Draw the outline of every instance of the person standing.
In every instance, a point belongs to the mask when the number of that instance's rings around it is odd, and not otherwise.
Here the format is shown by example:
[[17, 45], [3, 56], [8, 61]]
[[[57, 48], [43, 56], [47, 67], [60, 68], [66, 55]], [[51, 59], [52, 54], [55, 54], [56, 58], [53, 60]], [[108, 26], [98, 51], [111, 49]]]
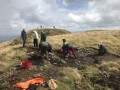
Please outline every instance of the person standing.
[[23, 41], [23, 47], [25, 47], [27, 37], [25, 29], [23, 29], [21, 33], [21, 37]]
[[33, 38], [34, 40], [33, 41], [34, 47], [38, 47], [38, 35], [37, 31], [33, 31]]
[[45, 34], [42, 30], [41, 33], [41, 38], [40, 42], [44, 42], [42, 41], [46, 42], [46, 32]]

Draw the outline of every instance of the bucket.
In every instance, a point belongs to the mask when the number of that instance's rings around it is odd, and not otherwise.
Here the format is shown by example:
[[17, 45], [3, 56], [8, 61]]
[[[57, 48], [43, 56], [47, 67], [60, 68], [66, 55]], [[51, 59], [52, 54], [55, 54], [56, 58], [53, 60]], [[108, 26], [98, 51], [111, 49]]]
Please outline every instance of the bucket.
[[71, 50], [68, 50], [68, 54], [71, 55], [73, 54]]
[[25, 69], [29, 69], [31, 65], [31, 64], [30, 60], [23, 60], [22, 63], [22, 68]]

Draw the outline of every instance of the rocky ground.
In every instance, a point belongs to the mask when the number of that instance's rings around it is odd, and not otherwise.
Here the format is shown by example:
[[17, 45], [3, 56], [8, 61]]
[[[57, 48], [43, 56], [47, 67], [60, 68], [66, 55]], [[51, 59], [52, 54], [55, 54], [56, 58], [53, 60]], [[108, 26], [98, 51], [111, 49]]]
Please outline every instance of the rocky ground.
[[[16, 65], [16, 66], [8, 70], [9, 71], [3, 74], [5, 75], [0, 76], [0, 83], [4, 82], [4, 84], [7, 84], [7, 88], [6, 86], [5, 89], [2, 89], [5, 87], [1, 86], [0, 87], [1, 88], [0, 90], [20, 90], [14, 86], [15, 84], [15, 83], [24, 81], [30, 79], [34, 78], [35, 77], [39, 77], [44, 78], [45, 81], [52, 77], [52, 78], [56, 78], [62, 76], [59, 72], [57, 68], [58, 67], [73, 67], [78, 68], [82, 65], [88, 65], [101, 64], [102, 61], [114, 61], [119, 59], [120, 61], [120, 57], [112, 54], [110, 53], [108, 53], [103, 56], [100, 56], [96, 54], [98, 53], [97, 49], [89, 47], [86, 48], [82, 48], [76, 49], [76, 54], [78, 58], [76, 59], [71, 55], [65, 58], [66, 59], [62, 58], [62, 52], [59, 50], [53, 51], [52, 55], [49, 55], [49, 59], [45, 59], [45, 57], [42, 62], [42, 60], [38, 50], [34, 48], [30, 49], [28, 52], [29, 58], [31, 61], [33, 66], [38, 66], [38, 69], [34, 69], [34, 67], [30, 70], [26, 70], [22, 69], [20, 65]], [[120, 88], [120, 72], [116, 72], [111, 72], [109, 75], [109, 76], [105, 73], [99, 74], [90, 79], [93, 83], [94, 84], [98, 84], [104, 86], [108, 86], [114, 89], [115, 90], [119, 90]], [[29, 90], [37, 90], [37, 87], [39, 86], [33, 86], [28, 89]], [[41, 86], [40, 84], [39, 87], [43, 87], [47, 89], [43, 89], [46, 90], [48, 89], [45, 87], [46, 85]]]

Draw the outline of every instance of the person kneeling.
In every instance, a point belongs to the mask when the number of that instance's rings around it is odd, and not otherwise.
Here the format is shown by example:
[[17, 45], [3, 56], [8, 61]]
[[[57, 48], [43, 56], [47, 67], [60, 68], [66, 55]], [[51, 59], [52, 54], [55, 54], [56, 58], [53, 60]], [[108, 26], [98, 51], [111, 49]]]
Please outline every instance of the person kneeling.
[[62, 46], [63, 53], [64, 57], [65, 58], [69, 51], [73, 51], [72, 52], [74, 56], [76, 60], [77, 59], [73, 46], [69, 44], [66, 44]]
[[107, 52], [107, 50], [105, 46], [101, 44], [99, 44], [98, 47], [99, 47], [98, 52], [99, 55], [105, 55]]

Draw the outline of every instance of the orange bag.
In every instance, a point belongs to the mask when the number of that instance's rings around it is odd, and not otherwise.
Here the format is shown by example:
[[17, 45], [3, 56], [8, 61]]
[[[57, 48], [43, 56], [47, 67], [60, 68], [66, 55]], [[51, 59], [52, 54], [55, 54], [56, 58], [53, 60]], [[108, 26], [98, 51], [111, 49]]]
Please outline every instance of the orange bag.
[[16, 86], [23, 89], [27, 89], [29, 86], [29, 84], [25, 82], [19, 82], [21, 83], [17, 83]]
[[20, 88], [27, 89], [28, 88], [30, 84], [38, 84], [39, 82], [39, 84], [44, 82], [45, 81], [41, 78], [34, 78], [36, 79], [32, 79], [25, 82], [16, 83], [16, 86]]
[[43, 83], [43, 79], [41, 78], [37, 78], [30, 80], [26, 81], [26, 83], [33, 84], [39, 83]]

